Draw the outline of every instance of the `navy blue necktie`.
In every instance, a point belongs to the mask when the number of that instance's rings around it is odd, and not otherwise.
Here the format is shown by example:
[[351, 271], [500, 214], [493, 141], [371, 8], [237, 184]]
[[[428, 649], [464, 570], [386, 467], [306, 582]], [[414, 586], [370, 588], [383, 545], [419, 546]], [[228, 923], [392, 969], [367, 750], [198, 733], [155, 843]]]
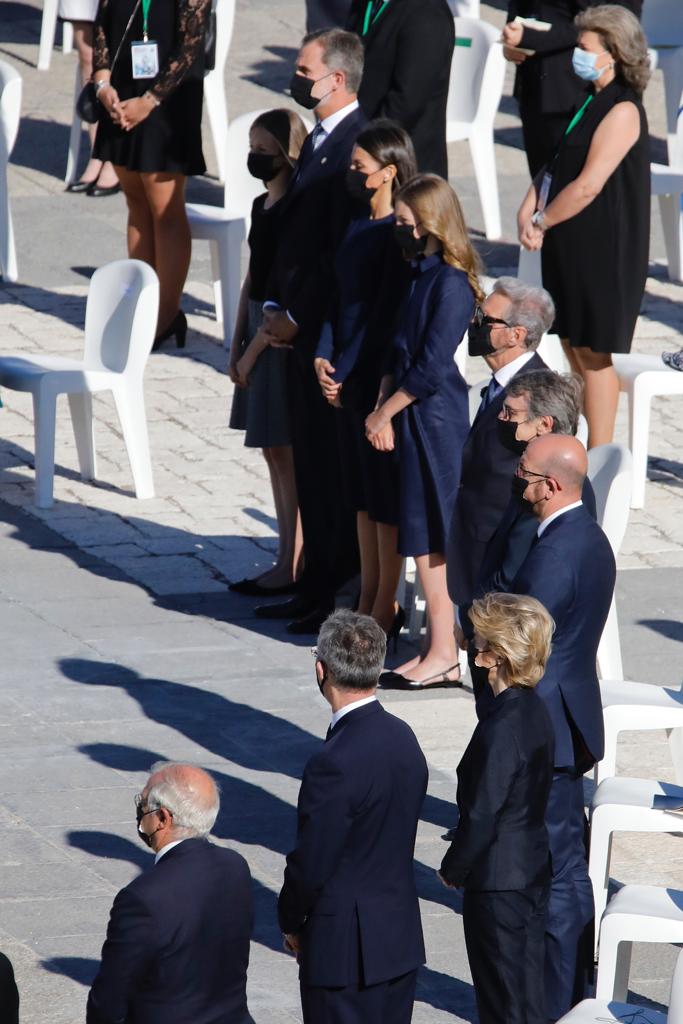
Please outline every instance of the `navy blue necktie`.
[[504, 389], [502, 385], [501, 386], [493, 375], [487, 387], [482, 389], [481, 394], [481, 401], [478, 412], [480, 414], [491, 404]]

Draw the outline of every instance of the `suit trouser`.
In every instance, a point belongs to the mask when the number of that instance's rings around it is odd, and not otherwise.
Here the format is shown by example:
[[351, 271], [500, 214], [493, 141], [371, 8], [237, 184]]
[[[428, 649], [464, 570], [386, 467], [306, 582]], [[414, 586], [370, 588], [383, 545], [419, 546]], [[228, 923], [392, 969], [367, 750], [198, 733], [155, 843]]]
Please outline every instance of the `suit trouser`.
[[370, 986], [361, 984], [338, 988], [330, 988], [301, 985], [301, 995], [304, 1024], [411, 1024], [417, 977], [416, 970], [393, 979]]
[[18, 1024], [19, 1018], [19, 995], [11, 962], [4, 954], [0, 953], [0, 1020], [5, 1024]]
[[334, 607], [334, 596], [339, 587], [358, 572], [359, 562], [355, 516], [342, 483], [334, 409], [325, 401], [313, 369], [313, 357], [307, 344], [299, 351], [295, 348], [289, 363], [289, 387], [293, 450], [297, 491], [303, 531], [305, 568], [299, 592], [324, 609]]
[[346, 24], [351, 6], [351, 0], [306, 0], [307, 20], [307, 33], [320, 29], [339, 27], [343, 28]]
[[475, 989], [480, 1024], [546, 1024], [543, 976], [545, 922], [549, 889], [548, 885], [516, 891], [482, 892], [465, 890], [463, 904], [463, 918], [466, 946]]

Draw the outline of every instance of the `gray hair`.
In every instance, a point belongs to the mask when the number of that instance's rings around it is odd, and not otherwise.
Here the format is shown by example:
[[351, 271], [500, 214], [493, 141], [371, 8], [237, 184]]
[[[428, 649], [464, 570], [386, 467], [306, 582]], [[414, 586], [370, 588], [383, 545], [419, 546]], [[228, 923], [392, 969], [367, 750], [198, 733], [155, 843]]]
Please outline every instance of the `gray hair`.
[[324, 622], [319, 633], [317, 647], [318, 658], [334, 677], [334, 681], [341, 689], [358, 690], [369, 690], [376, 686], [384, 663], [386, 652], [386, 634], [374, 619], [366, 615], [360, 615], [347, 609], [339, 609], [331, 614]]
[[555, 305], [549, 293], [543, 288], [531, 285], [511, 276], [505, 276], [497, 279], [493, 287], [493, 292], [502, 295], [509, 300], [510, 310], [506, 317], [512, 325], [526, 328], [526, 346], [528, 350], [536, 350], [543, 336], [551, 327], [555, 318]]
[[161, 773], [163, 777], [149, 789], [146, 802], [148, 810], [165, 808], [173, 815], [173, 832], [179, 836], [205, 838], [209, 835], [218, 815], [220, 803], [218, 786], [215, 781], [208, 773], [204, 773], [210, 784], [211, 797], [208, 802], [195, 788], [187, 777], [187, 768], [201, 772], [189, 765], [173, 762], [160, 762], [152, 766], [152, 775]]
[[530, 419], [546, 416], [552, 417], [553, 421], [552, 433], [576, 436], [583, 397], [583, 382], [576, 374], [560, 374], [548, 369], [542, 369], [523, 374], [516, 375], [507, 386], [506, 394], [512, 397], [524, 397], [528, 398]]
[[335, 71], [344, 72], [347, 91], [354, 94], [358, 92], [362, 80], [364, 61], [364, 48], [361, 40], [356, 34], [337, 28], [320, 30], [309, 33], [304, 37], [302, 45], [306, 45], [312, 42], [317, 42], [323, 50], [323, 62], [330, 72]]

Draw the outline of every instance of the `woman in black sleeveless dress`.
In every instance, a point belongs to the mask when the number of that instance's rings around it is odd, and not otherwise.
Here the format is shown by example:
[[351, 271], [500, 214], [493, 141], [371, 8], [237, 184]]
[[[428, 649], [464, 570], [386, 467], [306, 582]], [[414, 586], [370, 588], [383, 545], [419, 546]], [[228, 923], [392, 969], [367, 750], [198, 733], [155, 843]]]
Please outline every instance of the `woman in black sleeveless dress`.
[[[101, 109], [94, 155], [114, 164], [128, 203], [128, 256], [148, 262], [156, 271], [160, 282], [160, 305], [157, 332], [157, 343], [174, 334], [179, 345], [184, 344], [187, 323], [179, 305], [190, 261], [191, 239], [184, 198], [186, 176], [205, 172], [201, 143], [205, 31], [212, 0], [101, 0], [95, 25], [94, 80]], [[143, 77], [134, 77], [133, 64], [142, 52], [135, 44], [147, 42], [146, 57], [152, 56]]]
[[[527, 249], [542, 249], [543, 284], [556, 301], [556, 326], [573, 369], [581, 375], [585, 384], [584, 403], [591, 447], [612, 441], [620, 385], [612, 364], [611, 354], [629, 352], [647, 278], [650, 216], [650, 181], [647, 120], [640, 98], [649, 77], [647, 44], [637, 19], [623, 7], [608, 5], [591, 8], [577, 18], [580, 36], [573, 60], [576, 73], [593, 83], [591, 95], [570, 121], [555, 158], [534, 181], [518, 214], [520, 241]], [[551, 179], [545, 209], [543, 199], [543, 178]]]

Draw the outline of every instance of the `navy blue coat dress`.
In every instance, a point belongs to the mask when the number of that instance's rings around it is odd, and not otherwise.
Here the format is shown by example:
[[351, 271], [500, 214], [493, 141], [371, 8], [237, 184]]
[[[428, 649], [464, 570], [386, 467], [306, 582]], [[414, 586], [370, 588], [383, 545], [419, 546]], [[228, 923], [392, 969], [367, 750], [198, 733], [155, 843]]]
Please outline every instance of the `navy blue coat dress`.
[[462, 449], [469, 430], [468, 388], [454, 361], [455, 351], [462, 340], [474, 310], [475, 300], [466, 273], [445, 263], [439, 252], [413, 264], [413, 275], [408, 294], [399, 315], [399, 325], [393, 341], [394, 388], [401, 388], [417, 399], [394, 419], [399, 461], [399, 553], [413, 557], [430, 553], [445, 553], [447, 535], [459, 484]]

